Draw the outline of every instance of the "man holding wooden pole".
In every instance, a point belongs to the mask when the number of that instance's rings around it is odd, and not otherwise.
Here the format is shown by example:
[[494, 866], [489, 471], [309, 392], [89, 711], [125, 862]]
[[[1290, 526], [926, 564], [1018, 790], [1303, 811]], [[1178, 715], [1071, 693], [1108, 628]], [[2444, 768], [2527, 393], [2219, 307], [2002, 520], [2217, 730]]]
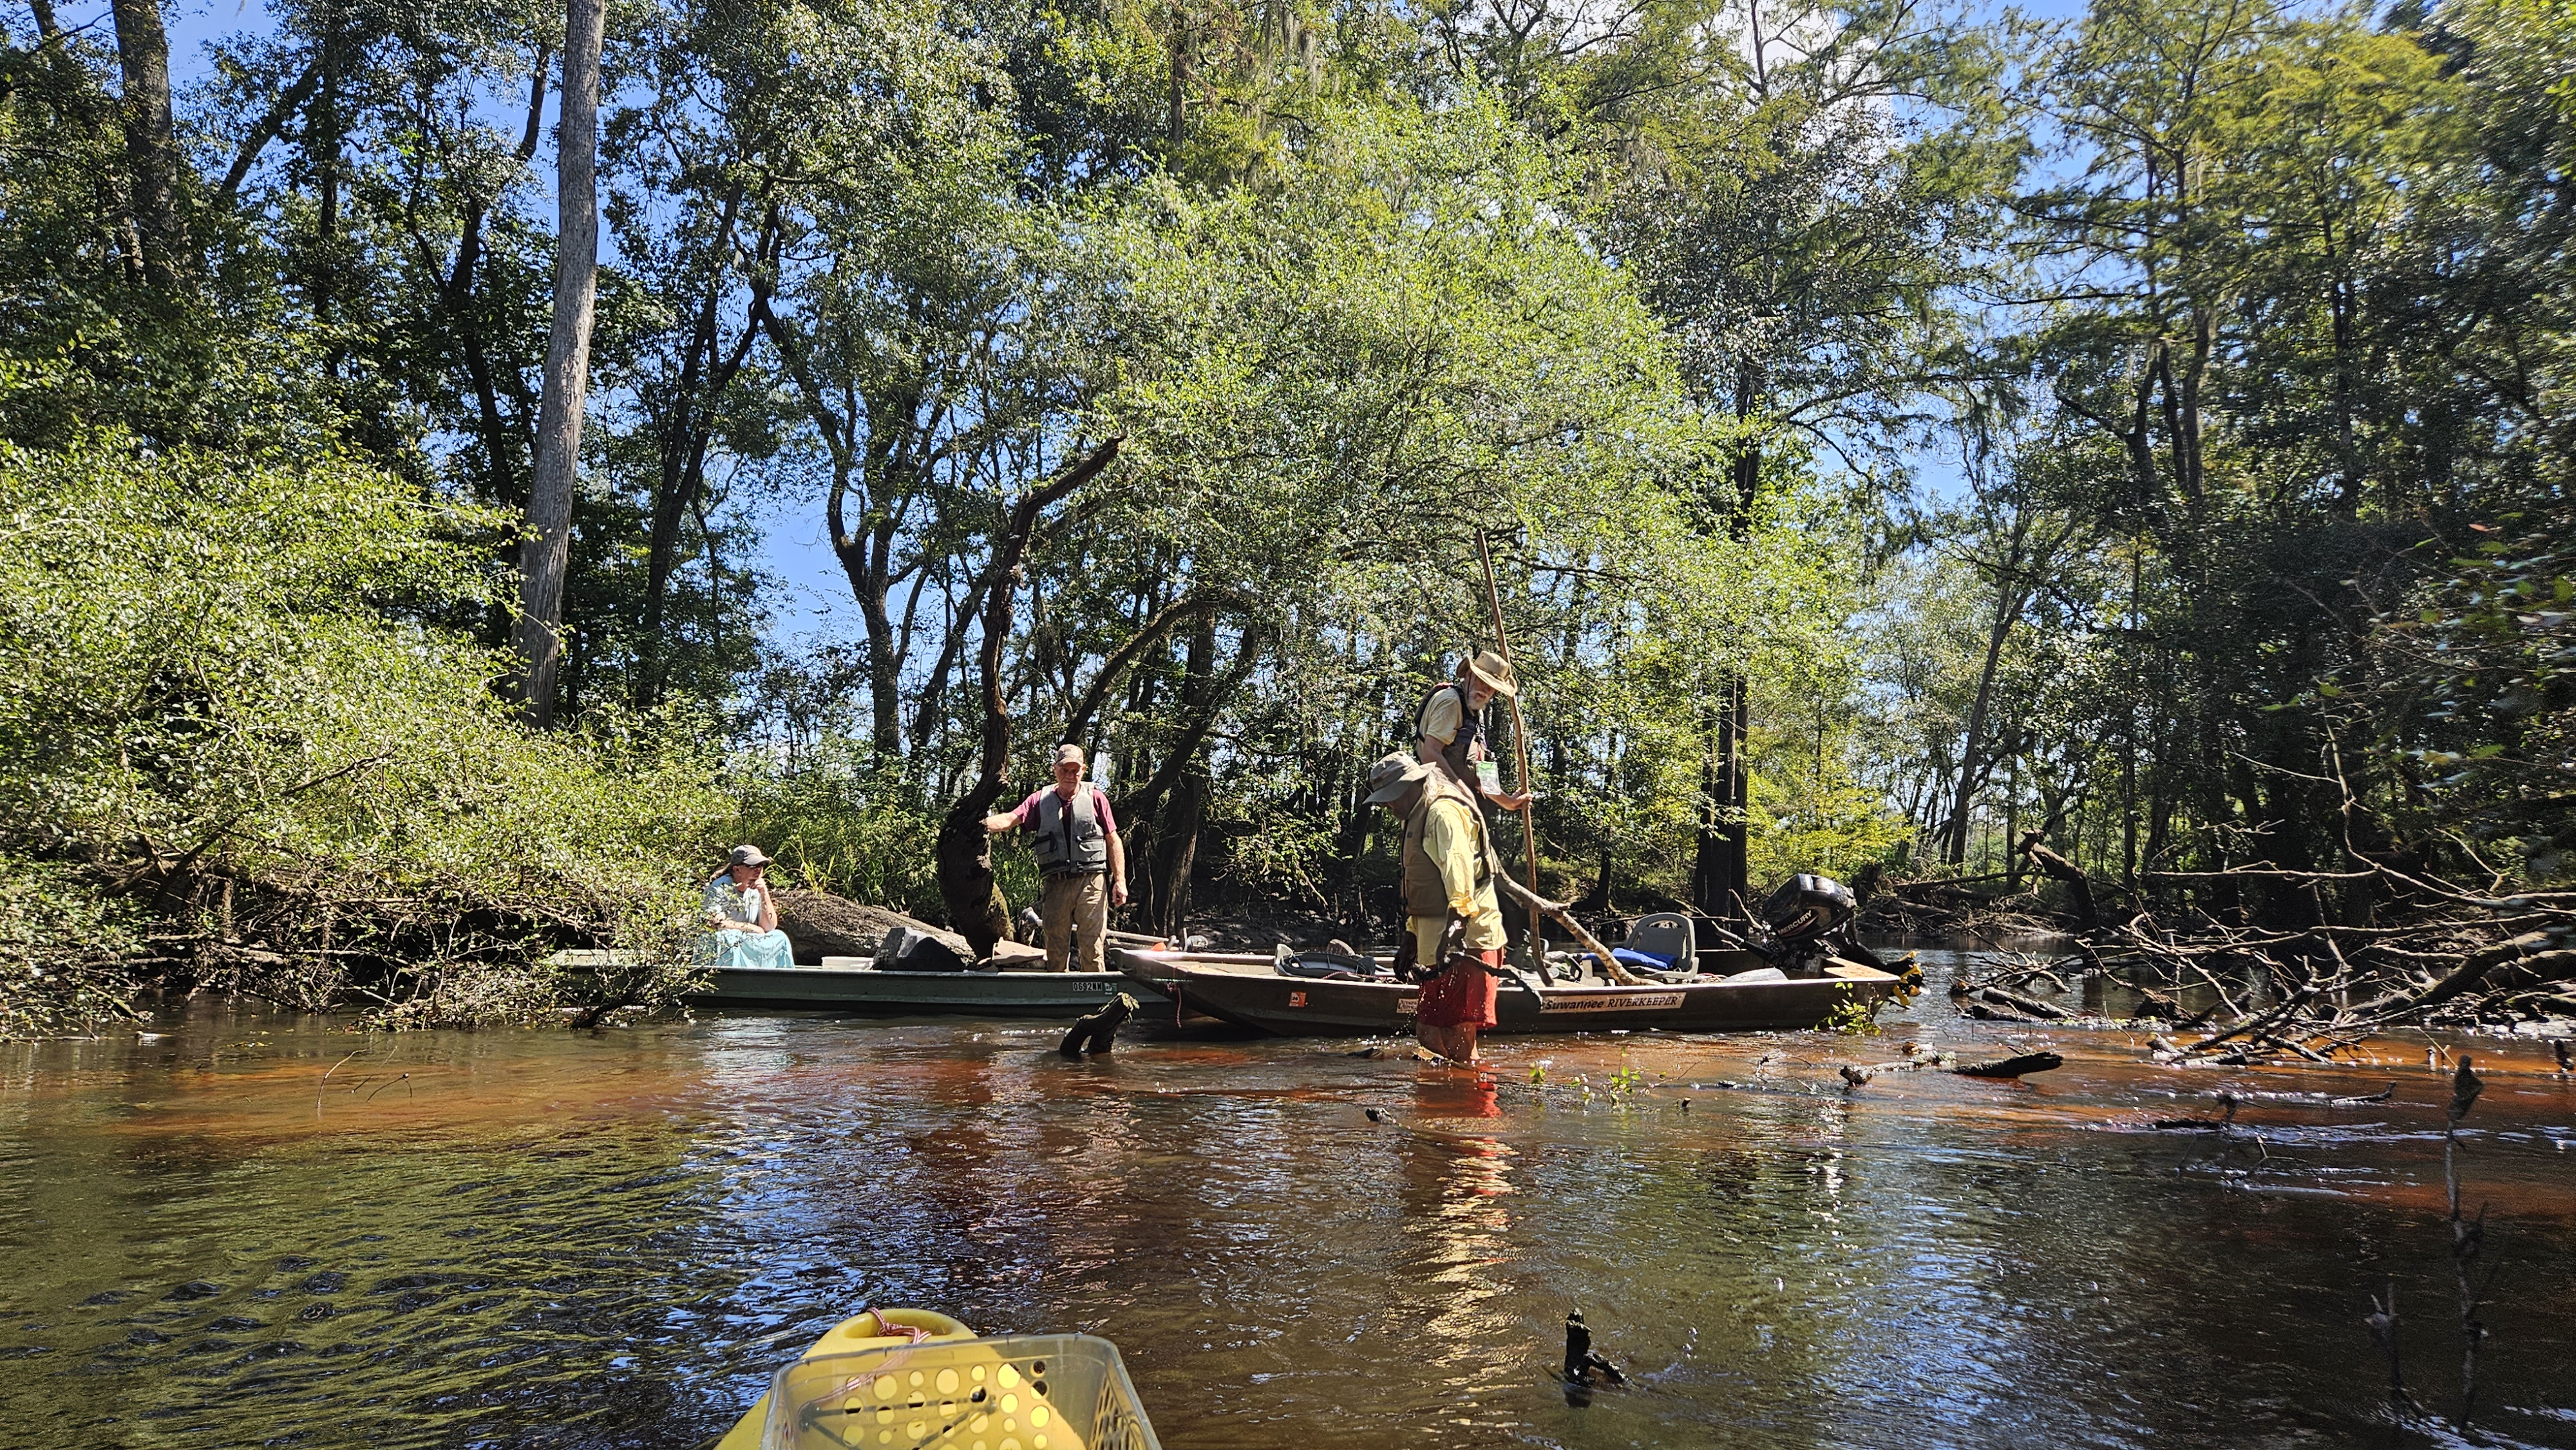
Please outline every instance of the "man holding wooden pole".
[[1417, 759], [1442, 771], [1453, 783], [1510, 811], [1524, 810], [1532, 797], [1512, 794], [1482, 785], [1478, 767], [1490, 757], [1485, 712], [1495, 697], [1514, 698], [1518, 690], [1509, 663], [1490, 649], [1461, 658], [1456, 680], [1433, 687], [1416, 712]]

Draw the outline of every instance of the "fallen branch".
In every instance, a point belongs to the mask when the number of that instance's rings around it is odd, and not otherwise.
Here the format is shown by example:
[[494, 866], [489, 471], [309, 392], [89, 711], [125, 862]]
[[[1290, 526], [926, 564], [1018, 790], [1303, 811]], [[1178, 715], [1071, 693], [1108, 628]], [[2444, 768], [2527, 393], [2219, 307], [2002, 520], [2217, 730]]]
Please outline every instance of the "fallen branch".
[[1496, 870], [1491, 878], [1509, 894], [1528, 908], [1552, 916], [1567, 928], [1583, 946], [1595, 956], [1611, 981], [1627, 985], [1649, 985], [1645, 981], [1616, 960], [1609, 949], [1575, 919], [1568, 905], [1547, 900], [1511, 878], [1506, 872]]
[[1957, 1075], [1979, 1078], [2016, 1078], [2033, 1073], [2052, 1070], [2063, 1066], [2064, 1060], [2060, 1055], [2049, 1051], [2039, 1051], [2002, 1059], [1962, 1065], [1951, 1069]]

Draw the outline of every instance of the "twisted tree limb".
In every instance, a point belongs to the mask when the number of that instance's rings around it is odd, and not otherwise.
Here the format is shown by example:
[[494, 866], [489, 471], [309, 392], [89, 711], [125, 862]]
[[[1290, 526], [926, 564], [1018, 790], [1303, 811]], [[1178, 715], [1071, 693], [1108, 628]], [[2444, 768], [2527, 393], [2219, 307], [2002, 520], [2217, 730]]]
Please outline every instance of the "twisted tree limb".
[[1592, 953], [1612, 981], [1626, 985], [1652, 985], [1619, 963], [1608, 949], [1574, 917], [1567, 905], [1549, 901], [1498, 870], [1494, 874], [1494, 880], [1527, 908], [1553, 917], [1566, 927], [1586, 949]]

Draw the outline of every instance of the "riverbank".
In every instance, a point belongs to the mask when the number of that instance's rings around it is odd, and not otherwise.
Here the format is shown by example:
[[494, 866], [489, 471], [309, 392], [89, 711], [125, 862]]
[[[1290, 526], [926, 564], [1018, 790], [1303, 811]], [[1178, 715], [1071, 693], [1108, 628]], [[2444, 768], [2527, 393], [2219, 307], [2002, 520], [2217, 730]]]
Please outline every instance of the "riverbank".
[[[2489, 1206], [2490, 1295], [2480, 1397], [2489, 1424], [2523, 1444], [2576, 1446], [2562, 1374], [2576, 1350], [2562, 1307], [2576, 1291], [2576, 1089], [2536, 1043], [2388, 1033], [2355, 1065], [2287, 1071], [2153, 1066], [2142, 1033], [2010, 1029], [1960, 1020], [1936, 993], [1868, 1037], [1499, 1039], [1492, 1086], [1415, 1062], [1347, 1057], [1348, 1044], [1135, 1036], [1110, 1058], [1063, 1062], [1051, 1027], [734, 1016], [589, 1033], [500, 1030], [367, 1035], [202, 998], [135, 1037], [0, 1048], [0, 1170], [27, 1189], [0, 1206], [0, 1250], [33, 1269], [0, 1289], [0, 1441], [34, 1444], [702, 1445], [757, 1393], [763, 1374], [832, 1320], [865, 1304], [933, 1304], [988, 1330], [1079, 1328], [1118, 1340], [1167, 1443], [1177, 1446], [1705, 1444], [1719, 1425], [1730, 1444], [2341, 1443], [2387, 1436], [2366, 1296], [2397, 1280], [2415, 1390], [2438, 1409], [2457, 1376], [2439, 1152], [2448, 1065], [2427, 1068], [2425, 1047], [2476, 1054], [2489, 1088], [2468, 1124], [2467, 1195]], [[1846, 1091], [1836, 1066], [1885, 1059], [1908, 1035], [1966, 1056], [2044, 1045], [2068, 1064], [2018, 1085], [1912, 1072]], [[1574, 1409], [1549, 1380], [1564, 1310], [1577, 1304], [1639, 1385]], [[2217, 1092], [2241, 1098], [2230, 1135], [2152, 1126], [2216, 1113]]]

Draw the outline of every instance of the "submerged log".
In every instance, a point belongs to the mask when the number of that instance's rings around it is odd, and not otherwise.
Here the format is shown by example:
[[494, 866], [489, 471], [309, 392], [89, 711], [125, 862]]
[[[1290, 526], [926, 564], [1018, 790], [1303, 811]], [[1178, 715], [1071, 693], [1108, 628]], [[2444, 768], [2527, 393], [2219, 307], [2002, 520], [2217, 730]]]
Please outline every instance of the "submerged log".
[[1096, 1055], [1112, 1053], [1118, 1029], [1135, 1014], [1139, 1006], [1133, 996], [1122, 992], [1096, 1012], [1077, 1019], [1060, 1043], [1059, 1052], [1067, 1058], [1079, 1058], [1086, 1051]]
[[1987, 987], [1968, 994], [1990, 1004], [2006, 1007], [2033, 1017], [2052, 1020], [2066, 1020], [2077, 1014], [2047, 1003], [1997, 987]]
[[2054, 1052], [2040, 1051], [1992, 1061], [1961, 1065], [1951, 1070], [1958, 1075], [1981, 1078], [2016, 1078], [2033, 1073], [2055, 1069], [2063, 1065], [2064, 1059]]

